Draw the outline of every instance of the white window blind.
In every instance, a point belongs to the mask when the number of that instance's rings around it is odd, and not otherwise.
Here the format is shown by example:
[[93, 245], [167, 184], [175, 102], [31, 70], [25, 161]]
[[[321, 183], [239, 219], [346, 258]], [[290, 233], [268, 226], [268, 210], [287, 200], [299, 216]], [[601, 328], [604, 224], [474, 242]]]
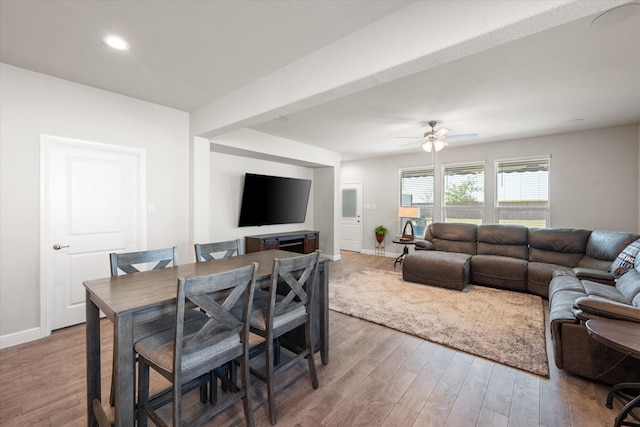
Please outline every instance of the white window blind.
[[448, 166], [444, 168], [444, 202], [443, 206], [444, 214], [444, 222], [464, 222], [468, 223], [481, 224], [483, 219], [484, 195], [484, 164], [467, 164], [469, 165]]
[[495, 210], [496, 222], [502, 224], [518, 224], [530, 227], [549, 227], [550, 210], [549, 201], [549, 171], [550, 157], [543, 158], [503, 161], [496, 163], [496, 205]]
[[420, 208], [420, 218], [414, 222], [419, 226], [425, 226], [429, 224], [433, 221], [434, 189], [434, 172], [433, 168], [401, 170], [401, 195], [400, 206], [411, 206]]

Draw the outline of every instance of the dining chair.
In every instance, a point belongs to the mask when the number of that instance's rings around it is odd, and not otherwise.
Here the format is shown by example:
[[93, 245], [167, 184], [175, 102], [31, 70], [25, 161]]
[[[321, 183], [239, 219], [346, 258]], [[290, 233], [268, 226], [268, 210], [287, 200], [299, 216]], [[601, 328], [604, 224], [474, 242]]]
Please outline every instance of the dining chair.
[[[194, 246], [196, 262], [203, 262], [240, 255], [240, 239], [202, 244], [196, 243]], [[230, 362], [225, 365], [218, 367], [214, 370], [213, 375], [221, 380], [222, 390], [227, 391], [235, 379], [233, 377], [234, 371]], [[215, 395], [211, 397], [215, 401], [216, 397]]]
[[[175, 324], [173, 328], [150, 336], [136, 343], [135, 348], [139, 356], [138, 393], [138, 426], [146, 427], [148, 417], [157, 425], [164, 426], [168, 425], [157, 411], [157, 407], [149, 398], [149, 367], [171, 382], [173, 427], [182, 425], [181, 402], [183, 385], [204, 376], [208, 376], [213, 368], [229, 361], [237, 361], [241, 369], [241, 384], [235, 384], [234, 392], [201, 411], [196, 411], [196, 420], [189, 420], [191, 424], [200, 425], [242, 398], [244, 407], [245, 423], [249, 426], [253, 425], [249, 376], [249, 334], [248, 317], [251, 312], [258, 267], [257, 262], [241, 268], [209, 275], [178, 279], [177, 290]], [[185, 321], [187, 302], [193, 303], [207, 314], [207, 318], [190, 322]]]
[[[126, 274], [130, 274], [152, 269], [159, 269], [167, 267], [171, 262], [174, 266], [178, 266], [177, 247], [170, 248], [124, 253], [110, 253], [111, 276], [118, 276], [120, 271]], [[142, 265], [148, 266], [155, 263], [151, 268], [139, 267]]]
[[226, 258], [239, 255], [240, 253], [240, 239], [230, 241], [216, 242], [204, 244], [194, 244], [196, 262], [210, 261], [221, 257]]
[[[164, 268], [178, 265], [177, 247], [123, 253], [110, 253], [111, 276], [118, 276], [121, 272], [125, 274], [132, 274], [147, 270]], [[134, 325], [133, 332], [133, 343], [154, 333], [171, 328], [173, 325], [173, 316], [164, 316], [162, 318]], [[112, 407], [115, 402], [115, 371], [117, 362], [114, 355], [113, 362], [110, 401]], [[188, 320], [194, 320], [202, 317], [201, 313], [190, 310], [188, 314]], [[203, 394], [202, 399], [206, 399], [203, 389]]]
[[[274, 259], [271, 279], [267, 298], [255, 298], [254, 303], [254, 310], [250, 318], [250, 331], [264, 338], [265, 351], [265, 372], [253, 368], [250, 372], [267, 384], [268, 402], [268, 411], [271, 424], [276, 424], [275, 384], [277, 374], [290, 367], [302, 358], [307, 358], [311, 384], [314, 389], [319, 388], [315, 365], [313, 348], [315, 340], [312, 322], [313, 315], [312, 310], [319, 263], [319, 250], [310, 254], [286, 259]], [[289, 349], [296, 355], [285, 362], [275, 365], [279, 357], [274, 357], [276, 350], [273, 345], [279, 346], [281, 342], [278, 338], [284, 334], [304, 324], [304, 348], [298, 349]]]

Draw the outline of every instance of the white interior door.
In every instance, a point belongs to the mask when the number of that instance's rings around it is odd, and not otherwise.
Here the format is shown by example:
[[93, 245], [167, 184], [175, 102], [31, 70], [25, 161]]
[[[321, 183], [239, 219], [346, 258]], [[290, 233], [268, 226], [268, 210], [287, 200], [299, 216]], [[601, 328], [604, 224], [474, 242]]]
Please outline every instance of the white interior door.
[[142, 249], [140, 243], [146, 241], [145, 206], [145, 158], [143, 150], [73, 140], [42, 135], [41, 139], [42, 161], [42, 205], [43, 225], [42, 258], [44, 275], [42, 289], [46, 299], [43, 319], [47, 319], [46, 332], [85, 321], [85, 293], [82, 281], [110, 276], [108, 253], [116, 251], [126, 251]]
[[346, 250], [360, 252], [362, 245], [362, 239], [361, 218], [362, 208], [361, 183], [346, 183], [341, 185], [341, 213], [340, 244], [341, 250]]

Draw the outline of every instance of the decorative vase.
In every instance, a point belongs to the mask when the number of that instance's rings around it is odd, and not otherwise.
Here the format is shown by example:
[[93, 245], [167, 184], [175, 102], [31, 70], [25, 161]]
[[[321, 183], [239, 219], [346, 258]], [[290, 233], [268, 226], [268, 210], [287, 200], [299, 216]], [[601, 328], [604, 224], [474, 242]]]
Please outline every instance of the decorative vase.
[[382, 243], [384, 241], [385, 235], [384, 233], [376, 233], [376, 239], [378, 243]]

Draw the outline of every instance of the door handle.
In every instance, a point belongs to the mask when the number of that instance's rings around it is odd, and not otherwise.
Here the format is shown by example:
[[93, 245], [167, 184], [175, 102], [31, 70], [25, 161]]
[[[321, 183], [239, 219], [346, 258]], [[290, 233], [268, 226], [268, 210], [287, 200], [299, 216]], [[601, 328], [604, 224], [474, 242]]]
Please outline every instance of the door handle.
[[67, 248], [70, 246], [68, 245], [61, 245], [57, 243], [53, 245], [53, 249], [55, 250], [59, 250], [63, 248]]

